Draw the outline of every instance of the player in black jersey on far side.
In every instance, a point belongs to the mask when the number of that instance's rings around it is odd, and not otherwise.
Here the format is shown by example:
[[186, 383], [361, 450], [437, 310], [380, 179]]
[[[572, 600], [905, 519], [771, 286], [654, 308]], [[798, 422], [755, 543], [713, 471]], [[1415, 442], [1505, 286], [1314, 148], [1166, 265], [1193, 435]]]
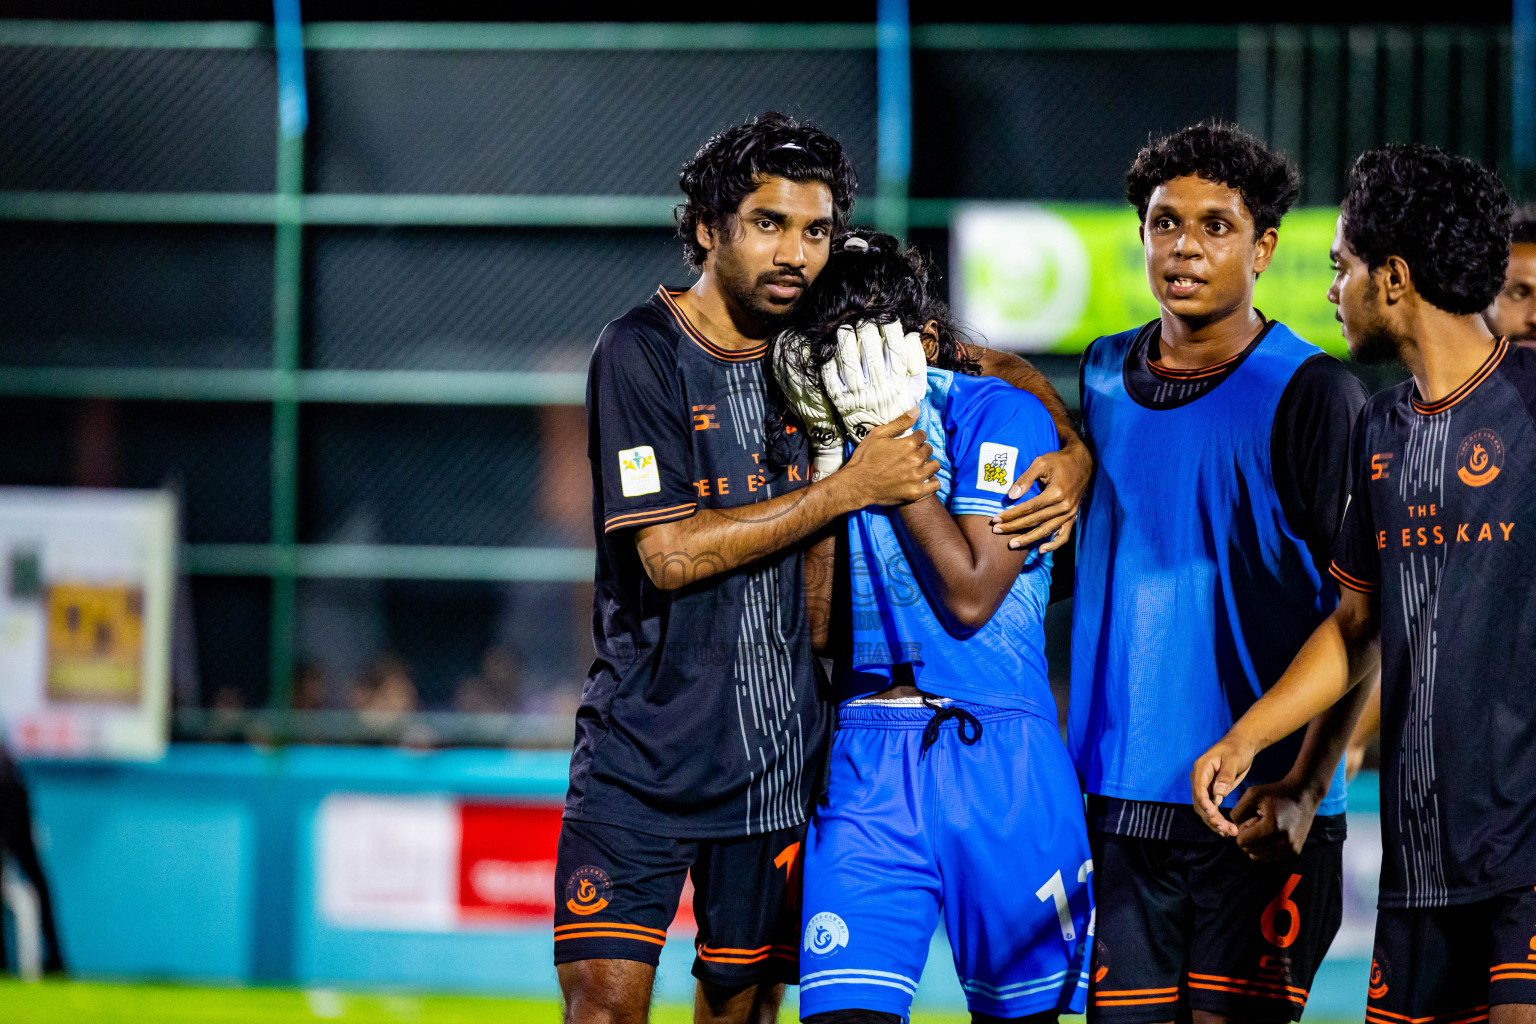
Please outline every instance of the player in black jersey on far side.
[[1367, 1017], [1370, 1023], [1534, 1024], [1536, 1016], [1536, 716], [1530, 667], [1536, 663], [1536, 353], [1490, 335], [1481, 314], [1504, 284], [1513, 205], [1494, 175], [1470, 161], [1416, 144], [1372, 150], [1355, 161], [1333, 246], [1335, 277], [1330, 291], [1353, 356], [1361, 361], [1401, 358], [1413, 379], [1370, 399], [1352, 436], [1352, 490], [1331, 570], [1343, 587], [1339, 608], [1313, 634], [1280, 681], [1192, 769], [1194, 802], [1214, 830], [1231, 833], [1215, 806], [1243, 777], [1257, 751], [1293, 731], [1351, 691], [1379, 655], [1382, 681], [1382, 881]]
[[[1492, 334], [1505, 336], [1511, 344], [1536, 348], [1536, 205], [1528, 205], [1516, 211], [1513, 223], [1510, 256], [1503, 286], [1482, 316]], [[1380, 723], [1380, 691], [1373, 691], [1352, 737], [1346, 758], [1351, 778], [1362, 764], [1367, 750], [1378, 738]]]

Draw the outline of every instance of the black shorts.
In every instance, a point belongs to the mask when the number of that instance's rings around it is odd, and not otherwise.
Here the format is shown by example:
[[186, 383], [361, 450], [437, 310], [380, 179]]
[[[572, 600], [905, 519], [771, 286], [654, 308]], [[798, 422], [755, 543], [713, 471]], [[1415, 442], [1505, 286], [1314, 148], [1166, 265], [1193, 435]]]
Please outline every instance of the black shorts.
[[761, 983], [797, 983], [802, 854], [806, 825], [747, 837], [709, 840], [683, 840], [655, 836], [615, 826], [567, 819], [562, 824], [557, 853], [554, 946], [556, 964], [593, 959], [623, 959], [656, 965], [688, 875], [692, 872], [697, 933], [693, 976], [708, 983], [732, 988]]
[[1490, 1006], [1500, 1004], [1536, 1004], [1536, 890], [1524, 886], [1490, 899], [1469, 904], [1427, 909], [1383, 908], [1378, 911], [1374, 953], [1368, 992], [1367, 1020], [1375, 1024], [1401, 1024], [1405, 1019], [1432, 1021], [1436, 1024], [1467, 1024], [1488, 1019]]
[[1189, 842], [1143, 839], [1091, 831], [1097, 913], [1095, 949], [1090, 979], [1088, 1020], [1126, 1024], [1153, 1024], [1187, 1018], [1192, 1008], [1247, 1022], [1300, 1020], [1316, 970], [1340, 925], [1342, 914], [1342, 839], [1310, 838], [1297, 858], [1270, 864], [1252, 863], [1233, 841]]

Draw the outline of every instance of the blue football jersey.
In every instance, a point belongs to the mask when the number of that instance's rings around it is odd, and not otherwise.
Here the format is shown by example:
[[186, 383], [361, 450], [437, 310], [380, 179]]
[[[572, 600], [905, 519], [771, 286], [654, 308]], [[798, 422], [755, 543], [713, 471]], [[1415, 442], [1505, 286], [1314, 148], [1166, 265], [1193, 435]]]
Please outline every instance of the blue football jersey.
[[[1033, 554], [990, 621], [969, 636], [949, 632], [923, 589], [898, 533], [895, 508], [869, 507], [849, 518], [850, 583], [852, 594], [852, 649], [838, 664], [836, 684], [839, 703], [889, 688], [895, 664], [909, 664], [917, 685], [926, 692], [994, 707], [1027, 709], [1055, 718], [1044, 651], [1043, 621], [1050, 585], [1050, 556]], [[1015, 478], [1037, 455], [1060, 447], [1054, 423], [1038, 399], [999, 380], [929, 368], [927, 393], [919, 408], [917, 428], [924, 431], [940, 465], [938, 498], [953, 515], [994, 516], [1009, 504], [1006, 494]]]
[[[1079, 521], [1074, 601], [1072, 687], [1067, 739], [1086, 793], [1125, 800], [1188, 805], [1190, 766], [1279, 679], [1307, 638], [1337, 603], [1333, 586], [1323, 579], [1303, 538], [1291, 528], [1274, 481], [1271, 438], [1276, 411], [1294, 375], [1319, 349], [1273, 321], [1230, 377], [1202, 398], [1177, 408], [1151, 409], [1129, 392], [1124, 378], [1127, 354], [1142, 328], [1097, 339], [1083, 355], [1083, 422], [1099, 461]], [[1291, 771], [1306, 730], [1301, 730], [1258, 755], [1245, 784], [1275, 782]], [[1345, 791], [1342, 763], [1318, 814], [1344, 813]]]

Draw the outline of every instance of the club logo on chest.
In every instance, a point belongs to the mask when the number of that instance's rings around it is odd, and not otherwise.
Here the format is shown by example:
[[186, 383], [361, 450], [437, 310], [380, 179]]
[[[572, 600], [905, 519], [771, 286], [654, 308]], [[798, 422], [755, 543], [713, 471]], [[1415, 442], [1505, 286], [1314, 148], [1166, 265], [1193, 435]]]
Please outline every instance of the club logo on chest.
[[1461, 481], [1471, 487], [1482, 487], [1492, 482], [1501, 472], [1504, 462], [1504, 448], [1501, 438], [1491, 429], [1484, 428], [1472, 432], [1462, 441], [1457, 454], [1457, 475]]

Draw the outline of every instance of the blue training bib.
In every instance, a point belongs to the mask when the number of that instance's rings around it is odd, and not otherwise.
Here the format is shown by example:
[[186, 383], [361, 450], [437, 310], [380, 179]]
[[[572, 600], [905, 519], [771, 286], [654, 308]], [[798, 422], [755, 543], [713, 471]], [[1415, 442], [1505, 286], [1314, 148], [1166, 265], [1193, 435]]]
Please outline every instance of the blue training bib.
[[[1294, 373], [1320, 350], [1275, 322], [1230, 376], [1207, 394], [1176, 408], [1153, 409], [1139, 403], [1127, 390], [1123, 370], [1140, 330], [1099, 338], [1083, 355], [1083, 419], [1098, 459], [1096, 475], [1079, 517], [1068, 743], [1085, 792], [1131, 800], [1189, 804], [1191, 765], [1278, 679], [1308, 636], [1337, 603], [1333, 585], [1320, 576], [1305, 543], [1288, 525], [1274, 481], [1270, 443], [1276, 410]], [[1247, 783], [1278, 781], [1288, 772], [1300, 747], [1301, 731], [1259, 755]], [[1342, 765], [1318, 813], [1331, 814], [1345, 810]]]

